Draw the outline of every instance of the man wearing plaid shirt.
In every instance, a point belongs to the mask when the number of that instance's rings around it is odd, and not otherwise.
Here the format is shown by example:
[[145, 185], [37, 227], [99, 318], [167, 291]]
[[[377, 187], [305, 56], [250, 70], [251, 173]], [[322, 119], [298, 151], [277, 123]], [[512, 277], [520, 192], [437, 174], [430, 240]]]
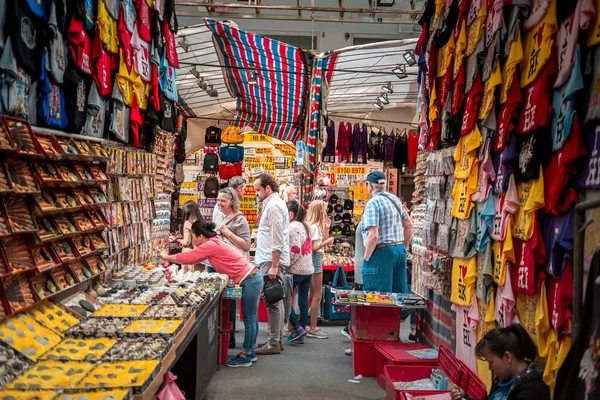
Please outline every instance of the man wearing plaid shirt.
[[386, 178], [381, 171], [374, 171], [369, 174], [365, 180], [371, 198], [366, 205], [362, 217], [362, 233], [366, 249], [362, 268], [363, 282], [363, 290], [368, 291], [403, 293], [408, 293], [406, 269], [406, 256], [405, 243], [409, 243], [412, 238], [413, 223], [402, 203], [396, 196], [385, 192]]

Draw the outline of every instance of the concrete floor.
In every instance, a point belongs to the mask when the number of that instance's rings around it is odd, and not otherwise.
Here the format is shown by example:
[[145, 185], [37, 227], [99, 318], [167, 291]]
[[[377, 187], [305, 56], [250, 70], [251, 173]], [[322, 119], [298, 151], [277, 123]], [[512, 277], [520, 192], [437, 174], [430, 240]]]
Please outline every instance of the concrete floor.
[[[374, 378], [363, 377], [358, 384], [347, 381], [354, 377], [351, 357], [345, 355], [344, 350], [351, 347], [350, 340], [340, 334], [341, 326], [321, 327], [331, 338], [321, 339], [305, 338], [305, 345], [287, 345], [281, 355], [263, 356], [249, 368], [228, 368], [224, 366], [216, 373], [202, 400], [250, 400], [296, 398], [303, 400], [328, 400], [333, 399], [356, 400], [385, 400], [385, 393]], [[238, 323], [239, 332], [236, 337], [238, 348], [229, 351], [230, 356], [237, 354], [243, 340], [243, 324]], [[266, 339], [265, 324], [261, 324], [258, 343], [264, 343]], [[409, 332], [408, 320], [401, 328], [401, 339], [406, 340]]]

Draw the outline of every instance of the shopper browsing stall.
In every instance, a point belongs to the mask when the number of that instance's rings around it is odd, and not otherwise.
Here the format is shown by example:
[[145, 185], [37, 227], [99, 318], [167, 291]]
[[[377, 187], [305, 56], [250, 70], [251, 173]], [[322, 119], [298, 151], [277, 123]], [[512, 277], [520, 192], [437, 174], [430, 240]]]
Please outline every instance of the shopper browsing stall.
[[217, 272], [228, 275], [234, 282], [242, 287], [242, 308], [245, 330], [242, 352], [237, 356], [226, 362], [228, 367], [249, 367], [256, 358], [255, 350], [258, 331], [258, 321], [257, 317], [259, 301], [263, 286], [263, 278], [259, 270], [255, 267], [235, 249], [225, 243], [217, 236], [214, 223], [209, 223], [200, 218], [191, 226], [192, 240], [195, 248], [188, 252], [175, 255], [168, 255], [165, 251], [158, 254], [163, 260], [184, 264], [197, 264], [207, 259]]
[[409, 243], [411, 239], [413, 226], [412, 220], [397, 197], [385, 192], [386, 178], [382, 172], [374, 171], [369, 174], [365, 180], [371, 198], [366, 205], [363, 214], [362, 232], [366, 248], [362, 271], [363, 275], [363, 289], [369, 291], [403, 293], [407, 292], [406, 257], [405, 242]]
[[[304, 220], [305, 216], [305, 212], [299, 202], [295, 200], [287, 203], [290, 222], [289, 233], [290, 231], [290, 266], [288, 271], [292, 276], [292, 292], [298, 288], [298, 303], [300, 315], [296, 315], [293, 305], [290, 308], [290, 313], [289, 320], [292, 326], [292, 331], [287, 340], [293, 343], [303, 343], [306, 333], [305, 328], [307, 324], [308, 316], [308, 295], [314, 270], [312, 258], [312, 242], [310, 229], [308, 225]], [[287, 293], [287, 302], [292, 303], [292, 293]]]
[[[287, 208], [283, 200], [279, 197], [277, 184], [271, 175], [264, 173], [258, 176], [254, 183], [254, 187], [258, 198], [263, 204], [263, 209], [258, 229], [257, 242], [257, 248], [254, 261], [264, 275], [268, 276], [270, 280], [282, 279], [290, 262], [289, 243], [289, 220]], [[269, 325], [269, 341], [256, 350], [258, 355], [280, 354], [281, 350], [281, 335], [284, 316], [284, 305], [283, 300], [267, 305]]]
[[329, 236], [329, 229], [331, 226], [331, 220], [327, 215], [327, 204], [321, 200], [314, 200], [309, 204], [306, 222], [310, 225], [313, 244], [312, 253], [314, 269], [309, 296], [310, 311], [310, 329], [308, 333], [309, 337], [325, 339], [329, 336], [317, 327], [317, 317], [322, 295], [323, 267], [323, 253], [326, 246], [333, 244], [334, 238]]
[[[496, 378], [493, 384], [488, 397], [489, 400], [528, 400], [534, 398], [540, 400], [550, 399], [549, 389], [542, 379], [542, 372], [537, 369], [533, 362], [539, 352], [528, 332], [519, 324], [513, 324], [505, 328], [496, 328], [487, 333], [476, 346], [477, 355], [487, 361], [490, 369]], [[453, 400], [466, 399], [465, 393], [460, 390], [454, 390], [452, 394]]]
[[[183, 207], [182, 223], [182, 239], [178, 239], [179, 244], [182, 246], [182, 252], [186, 252], [193, 249], [192, 236], [191, 228], [193, 223], [197, 220], [202, 219], [200, 211], [196, 202], [190, 200], [185, 203]], [[193, 270], [195, 265], [186, 265], [183, 267], [189, 270]]]
[[[229, 180], [228, 187], [233, 189], [236, 193], [239, 200], [243, 197], [245, 193], [245, 189], [246, 181], [241, 177], [235, 177]], [[218, 201], [215, 205], [212, 216], [212, 222], [218, 227], [223, 223], [224, 215], [221, 210]]]

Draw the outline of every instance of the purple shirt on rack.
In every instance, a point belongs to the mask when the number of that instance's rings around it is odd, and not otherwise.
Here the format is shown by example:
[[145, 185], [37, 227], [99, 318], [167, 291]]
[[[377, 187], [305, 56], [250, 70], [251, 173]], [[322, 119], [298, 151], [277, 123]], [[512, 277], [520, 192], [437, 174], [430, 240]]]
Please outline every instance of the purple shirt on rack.
[[384, 157], [384, 161], [389, 162], [393, 162], [394, 160], [394, 152], [395, 136], [391, 134], [386, 132], [383, 137], [383, 145]]
[[360, 157], [360, 162], [366, 164], [367, 162], [368, 139], [367, 126], [364, 124], [358, 123], [354, 125], [353, 131], [352, 142], [353, 146], [352, 157], [352, 163], [358, 163]]

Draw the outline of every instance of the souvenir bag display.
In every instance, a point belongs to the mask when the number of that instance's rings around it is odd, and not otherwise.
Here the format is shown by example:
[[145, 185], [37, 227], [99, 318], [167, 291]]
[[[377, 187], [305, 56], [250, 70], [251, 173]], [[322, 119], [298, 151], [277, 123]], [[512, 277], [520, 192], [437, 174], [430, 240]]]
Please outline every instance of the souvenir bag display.
[[214, 173], [218, 171], [219, 169], [219, 156], [215, 153], [207, 153], [204, 157], [203, 166], [203, 170], [206, 172], [210, 172]]
[[234, 163], [232, 164], [219, 164], [218, 168], [219, 172], [219, 177], [224, 180], [228, 180], [236, 176], [242, 176], [242, 168], [241, 163]]
[[205, 145], [211, 147], [219, 147], [221, 144], [221, 129], [217, 127], [211, 126], [206, 130], [205, 139]]
[[217, 198], [217, 196], [219, 188], [219, 182], [217, 178], [215, 177], [210, 177], [208, 178], [207, 178], [204, 184], [204, 194], [206, 198]]
[[244, 148], [240, 146], [230, 145], [228, 146], [224, 146], [219, 148], [220, 158], [222, 162], [233, 163], [238, 163], [243, 161], [244, 157]]

